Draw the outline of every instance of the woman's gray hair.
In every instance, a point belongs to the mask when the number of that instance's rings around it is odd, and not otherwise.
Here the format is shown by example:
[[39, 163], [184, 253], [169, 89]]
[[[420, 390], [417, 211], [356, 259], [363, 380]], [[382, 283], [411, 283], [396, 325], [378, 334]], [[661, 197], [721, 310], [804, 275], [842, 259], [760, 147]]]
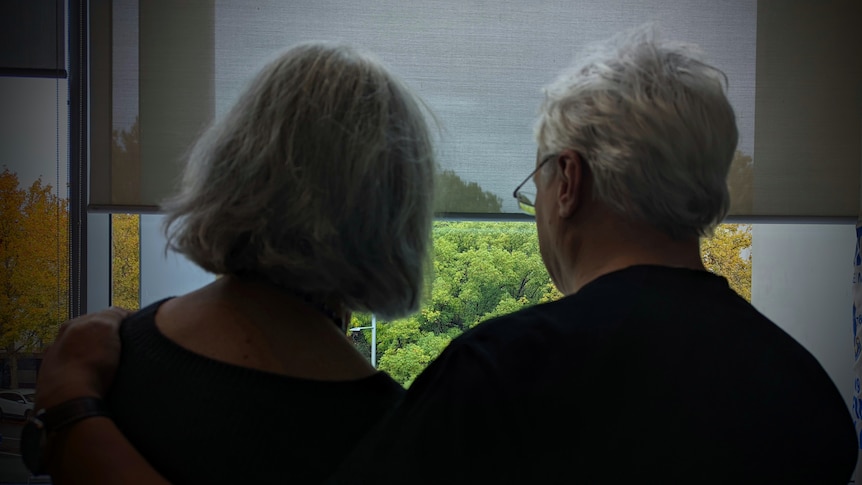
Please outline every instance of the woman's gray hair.
[[534, 130], [540, 154], [553, 153], [570, 147], [582, 155], [593, 174], [596, 197], [632, 220], [644, 222], [676, 238], [707, 236], [729, 211], [730, 199], [726, 179], [738, 140], [735, 114], [725, 94], [726, 77], [720, 70], [705, 63], [699, 49], [693, 45], [660, 40], [652, 26], [647, 25], [618, 35], [607, 41], [588, 46], [572, 67], [545, 88], [545, 98]]
[[284, 288], [319, 298], [335, 299], [352, 311], [373, 312], [385, 318], [401, 317], [418, 309], [424, 295], [431, 242], [434, 154], [426, 118], [427, 107], [372, 55], [342, 44], [311, 42], [289, 48], [260, 71], [225, 117], [209, 128], [190, 151], [179, 194], [164, 204], [168, 247], [181, 253], [206, 270], [218, 274], [236, 274], [262, 278]]

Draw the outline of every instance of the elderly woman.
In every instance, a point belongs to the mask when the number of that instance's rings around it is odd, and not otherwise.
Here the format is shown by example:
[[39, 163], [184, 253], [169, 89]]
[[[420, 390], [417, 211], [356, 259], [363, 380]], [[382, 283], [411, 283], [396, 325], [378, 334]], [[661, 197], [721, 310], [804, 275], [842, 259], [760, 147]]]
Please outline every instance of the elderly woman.
[[120, 330], [122, 352], [116, 377], [104, 403], [86, 396], [100, 393], [57, 389], [65, 374], [75, 384], [73, 372], [61, 366], [62, 348], [46, 359], [39, 406], [47, 407], [43, 421], [58, 428], [60, 415], [109, 414], [53, 430], [46, 463], [58, 484], [74, 478], [91, 483], [128, 483], [159, 479], [147, 463], [164, 478], [175, 483], [273, 483], [288, 476], [297, 483], [321, 482], [364, 433], [402, 397], [403, 389], [386, 374], [376, 371], [344, 336], [352, 311], [372, 312], [392, 319], [415, 311], [420, 303], [428, 260], [432, 211], [433, 152], [422, 103], [372, 56], [345, 45], [307, 42], [287, 50], [261, 70], [229, 112], [200, 138], [189, 155], [180, 193], [165, 205], [168, 246], [221, 278], [193, 292], [155, 303], [126, 318]]

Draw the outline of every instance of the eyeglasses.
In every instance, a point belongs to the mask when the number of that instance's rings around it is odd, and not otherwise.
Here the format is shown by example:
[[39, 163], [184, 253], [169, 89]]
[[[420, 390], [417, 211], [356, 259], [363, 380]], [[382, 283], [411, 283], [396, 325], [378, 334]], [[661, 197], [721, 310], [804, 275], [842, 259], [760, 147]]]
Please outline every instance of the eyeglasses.
[[[525, 213], [532, 216], [535, 216], [535, 203], [536, 197], [535, 186], [529, 187], [524, 187], [527, 183], [531, 181], [534, 176], [542, 167], [546, 163], [558, 155], [555, 153], [545, 157], [527, 177], [524, 181], [519, 184], [513, 192], [513, 196], [517, 201], [520, 209]], [[529, 190], [522, 190], [525, 188]]]

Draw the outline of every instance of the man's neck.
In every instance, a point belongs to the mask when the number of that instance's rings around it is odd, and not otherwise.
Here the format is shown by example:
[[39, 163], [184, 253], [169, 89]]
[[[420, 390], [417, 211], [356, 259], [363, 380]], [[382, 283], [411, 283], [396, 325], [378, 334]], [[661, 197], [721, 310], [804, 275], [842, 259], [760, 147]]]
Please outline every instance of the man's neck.
[[654, 265], [701, 270], [705, 270], [700, 253], [699, 240], [695, 238], [681, 240], [675, 239], [651, 227], [626, 221], [604, 219], [602, 223], [584, 231], [577, 231], [567, 236], [572, 239], [580, 239], [564, 246], [573, 249], [566, 262], [570, 269], [561, 291], [567, 294], [575, 293], [588, 283], [603, 275], [635, 265]]

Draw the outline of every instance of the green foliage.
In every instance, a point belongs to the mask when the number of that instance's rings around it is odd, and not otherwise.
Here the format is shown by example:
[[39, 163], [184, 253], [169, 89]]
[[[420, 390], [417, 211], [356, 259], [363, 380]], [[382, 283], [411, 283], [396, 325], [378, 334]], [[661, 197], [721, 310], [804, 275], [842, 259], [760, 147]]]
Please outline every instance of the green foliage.
[[442, 333], [452, 326], [465, 331], [494, 313], [502, 301], [509, 300], [520, 302], [517, 307], [537, 303], [545, 293], [549, 278], [540, 258], [534, 224], [522, 222], [492, 223], [480, 222], [450, 222], [442, 221], [435, 224], [435, 281], [432, 290], [432, 302], [420, 313], [423, 330]]
[[418, 320], [414, 315], [410, 317], [383, 324], [378, 320], [377, 337], [378, 341], [377, 354], [382, 357], [390, 350], [404, 347], [411, 343], [417, 342], [422, 333], [420, 330], [420, 324]]
[[450, 342], [451, 338], [429, 332], [422, 332], [415, 343], [408, 343], [404, 346], [390, 347], [390, 351], [385, 353], [381, 358], [379, 368], [386, 370], [394, 379], [406, 387], [410, 385], [413, 381], [433, 359], [435, 359]]
[[430, 356], [418, 345], [413, 342], [402, 347], [391, 349], [380, 358], [379, 365], [380, 369], [385, 371], [395, 380], [407, 388], [413, 381], [436, 356]]
[[[504, 315], [517, 311], [530, 302], [523, 296], [520, 300], [516, 300], [508, 294], [504, 294], [497, 306], [493, 311], [485, 315], [482, 320], [485, 320]], [[476, 326], [480, 322], [478, 321], [471, 326]]]
[[406, 386], [458, 335], [492, 317], [512, 312], [529, 305], [561, 297], [551, 282], [540, 256], [534, 222], [463, 222], [437, 221], [434, 225], [434, 266], [435, 276], [430, 299], [419, 312], [407, 318], [391, 322], [378, 322], [378, 367]]

